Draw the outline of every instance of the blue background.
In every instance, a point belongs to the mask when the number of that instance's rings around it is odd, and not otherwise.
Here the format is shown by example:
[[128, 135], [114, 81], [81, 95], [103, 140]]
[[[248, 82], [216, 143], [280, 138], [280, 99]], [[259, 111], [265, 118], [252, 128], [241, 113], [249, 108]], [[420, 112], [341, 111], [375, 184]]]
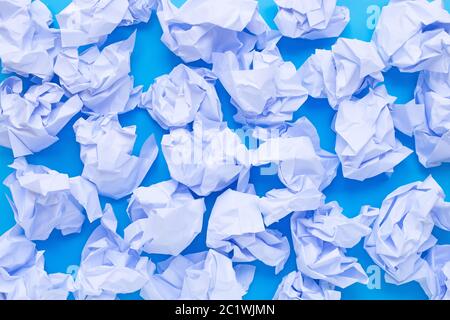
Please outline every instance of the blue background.
[[[325, 191], [328, 201], [337, 200], [344, 209], [344, 213], [349, 216], [357, 215], [361, 206], [367, 204], [379, 207], [385, 196], [396, 188], [404, 184], [423, 179], [430, 174], [450, 193], [450, 165], [445, 164], [437, 168], [425, 169], [419, 164], [415, 152], [396, 167], [391, 177], [382, 175], [360, 182], [343, 178], [340, 169], [337, 177]], [[149, 23], [137, 25], [137, 39], [132, 59], [132, 71], [136, 85], [143, 84], [146, 90], [156, 77], [168, 73], [182, 61], [168, 50], [160, 40], [162, 32], [154, 12]], [[48, 272], [70, 272], [70, 266], [79, 264], [81, 251], [87, 239], [98, 223], [85, 223], [81, 233], [64, 237], [56, 230], [48, 240], [37, 242], [38, 249], [45, 250], [46, 268]], [[76, 142], [72, 126], [79, 116], [76, 116], [59, 135], [60, 141], [38, 154], [26, 157], [30, 163], [44, 165], [72, 176], [80, 175], [82, 171], [82, 164], [79, 158], [79, 146]], [[415, 283], [398, 286], [387, 284], [382, 280], [380, 290], [357, 284], [342, 291], [342, 299], [425, 299], [426, 297], [419, 285]], [[351, 20], [341, 36], [369, 41], [372, 34], [370, 23], [374, 17], [368, 8], [373, 5], [382, 7], [388, 0], [342, 0], [337, 3], [349, 7], [351, 14]], [[308, 117], [316, 127], [321, 137], [321, 144], [324, 149], [334, 152], [335, 136], [330, 127], [334, 112], [328, 105], [326, 100], [309, 98], [305, 104], [296, 112], [295, 119], [302, 116]], [[257, 267], [254, 280], [245, 299], [271, 299], [283, 276], [295, 269], [295, 257], [292, 249], [290, 258], [283, 271], [279, 275], [274, 275], [274, 269], [259, 263], [254, 263]], [[291, 61], [298, 67], [318, 48], [329, 49], [337, 38], [313, 41], [283, 38], [279, 43], [279, 48], [285, 60]], [[122, 125], [137, 125], [138, 136], [135, 151], [139, 150], [146, 138], [153, 133], [159, 141], [165, 132], [151, 118], [145, 111], [136, 110], [119, 117]], [[385, 82], [390, 94], [398, 97], [397, 103], [405, 103], [413, 97], [417, 74], [400, 73], [397, 69], [392, 69], [385, 74]], [[5, 195], [10, 191], [1, 184], [0, 189], [0, 235], [15, 224], [12, 211], [6, 200]], [[170, 178], [168, 170], [161, 152], [143, 182], [143, 186], [147, 186]], [[258, 194], [263, 194], [274, 187], [282, 187], [276, 176], [260, 176], [258, 169], [252, 171], [251, 182], [255, 184]], [[183, 253], [189, 253], [205, 250], [206, 228], [210, 210], [218, 194], [216, 193], [206, 198], [208, 210], [204, 220], [203, 231]], [[216, 86], [221, 102], [226, 121], [231, 129], [240, 127], [231, 119], [236, 109], [229, 103], [230, 97], [218, 82]], [[123, 229], [130, 221], [126, 214], [127, 198], [119, 201], [101, 198], [103, 206], [106, 202], [112, 203], [119, 222], [119, 234], [123, 234]], [[273, 0], [259, 0], [260, 12], [272, 28], [276, 28], [273, 22], [277, 9]], [[0, 148], [0, 181], [13, 171], [7, 167], [13, 160], [11, 149]], [[136, 27], [122, 27], [117, 29], [108, 37], [107, 44], [127, 38]], [[357, 256], [365, 269], [373, 263], [360, 244], [350, 250], [348, 254]], [[70, 0], [43, 0], [55, 15], [71, 2]], [[273, 226], [285, 234], [290, 241], [289, 216]], [[450, 243], [450, 233], [434, 229], [440, 244]], [[415, 147], [412, 139], [397, 132], [398, 138], [411, 149]], [[120, 295], [121, 299], [139, 298], [138, 293], [127, 295]], [[151, 255], [152, 261], [159, 261], [167, 257]], [[448, 11], [450, 8], [450, 0], [444, 0]], [[182, 4], [184, 0], [172, 0], [177, 4]], [[203, 66], [203, 63], [193, 63], [194, 66]], [[7, 76], [0, 74], [0, 81]]]

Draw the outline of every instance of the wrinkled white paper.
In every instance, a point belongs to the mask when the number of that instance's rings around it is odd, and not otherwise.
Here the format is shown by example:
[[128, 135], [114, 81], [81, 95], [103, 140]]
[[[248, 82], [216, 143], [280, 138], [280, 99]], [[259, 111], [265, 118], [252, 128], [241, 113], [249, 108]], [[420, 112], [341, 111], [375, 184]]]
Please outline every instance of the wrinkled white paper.
[[449, 72], [450, 60], [450, 36], [449, 32], [450, 26], [450, 14], [444, 9], [442, 0], [431, 1], [423, 0], [410, 0], [408, 1], [391, 1], [388, 5], [384, 7], [379, 18], [372, 40], [376, 46], [386, 64], [397, 67], [403, 72], [414, 72], [424, 70], [440, 72]]
[[81, 262], [76, 276], [75, 285], [76, 290], [74, 293], [75, 299], [115, 299], [117, 294], [122, 294], [135, 292], [141, 289], [147, 281], [150, 275], [154, 273], [155, 265], [146, 257], [141, 257], [138, 252], [130, 248], [128, 243], [121, 238], [116, 232], [117, 226], [117, 220], [111, 206], [107, 203], [101, 221], [101, 225], [94, 230], [84, 246], [81, 257]]
[[59, 13], [56, 16], [61, 32], [61, 39], [62, 47], [77, 47], [89, 44], [102, 42], [116, 27], [124, 25], [130, 25], [149, 21], [152, 9], [157, 0], [106, 0], [102, 1], [82, 0], [73, 0], [70, 4]]
[[317, 49], [314, 55], [310, 56], [300, 68], [299, 71], [302, 84], [308, 91], [309, 95], [315, 98], [327, 98], [331, 108], [338, 109], [338, 104], [367, 87], [372, 87], [384, 80], [381, 71], [385, 68], [385, 64], [379, 55], [374, 44], [355, 39], [338, 38], [337, 42], [332, 46], [331, 50], [327, 50]]
[[141, 107], [145, 108], [156, 122], [164, 129], [169, 129], [186, 126], [193, 121], [199, 112], [205, 118], [216, 121], [222, 121], [222, 114], [221, 105], [215, 89], [214, 84], [216, 78], [214, 74], [206, 68], [192, 69], [181, 63], [173, 69], [169, 74], [158, 77], [148, 91], [142, 95]]
[[141, 296], [145, 299], [156, 300], [240, 300], [246, 293], [254, 275], [255, 267], [250, 265], [236, 265], [234, 268], [230, 259], [223, 255], [213, 250], [182, 256], [176, 256], [157, 264], [157, 271], [149, 280], [141, 291]]
[[173, 130], [168, 134], [164, 135], [161, 142], [162, 151], [168, 166], [171, 178], [187, 186], [199, 196], [206, 196], [213, 192], [222, 190], [240, 177], [248, 179], [249, 161], [247, 148], [241, 141], [238, 135], [230, 130], [225, 123], [210, 121], [203, 119], [197, 119], [193, 125], [193, 131], [189, 131], [184, 128]]
[[18, 158], [9, 166], [16, 170], [5, 179], [4, 184], [10, 189], [12, 197], [10, 204], [13, 210], [17, 224], [22, 227], [26, 236], [32, 240], [46, 240], [54, 229], [60, 230], [63, 235], [80, 232], [85, 217], [83, 213], [84, 209], [90, 222], [102, 217], [102, 213], [96, 188], [93, 184], [82, 177], [69, 178], [68, 174], [63, 174], [43, 166], [29, 165], [24, 158]]
[[369, 280], [361, 265], [358, 263], [356, 258], [346, 256], [346, 249], [355, 246], [362, 238], [370, 233], [370, 224], [376, 216], [374, 216], [375, 211], [368, 211], [354, 218], [348, 218], [342, 214], [342, 210], [336, 202], [331, 202], [326, 204], [314, 211], [297, 212], [292, 215], [291, 222], [292, 237], [297, 258], [296, 260], [298, 270], [307, 276], [319, 280], [324, 280], [336, 286], [345, 288], [357, 282], [365, 284]]
[[76, 95], [63, 102], [61, 100], [64, 94], [63, 89], [56, 84], [47, 82], [40, 85], [31, 86], [23, 95], [22, 93], [23, 89], [22, 80], [14, 76], [6, 79], [0, 84], [0, 145], [12, 149], [14, 157], [19, 157], [29, 155], [43, 150], [59, 140], [57, 135], [70, 120], [71, 118], [81, 110], [82, 103], [78, 96]]
[[278, 287], [273, 299], [276, 300], [340, 300], [342, 294], [338, 291], [334, 290], [334, 286], [325, 281], [317, 281], [309, 277], [304, 275], [300, 272], [293, 271], [284, 277]]
[[434, 278], [434, 273], [427, 262], [423, 259], [422, 254], [436, 244], [437, 240], [431, 233], [435, 225], [446, 230], [450, 230], [450, 203], [444, 201], [445, 195], [443, 191], [434, 179], [430, 176], [422, 182], [415, 182], [399, 187], [386, 197], [383, 202], [377, 218], [374, 223], [372, 233], [365, 238], [364, 247], [374, 262], [386, 271], [385, 280], [398, 285], [412, 281], [418, 281], [428, 296], [437, 296], [436, 282]]
[[441, 300], [450, 300], [450, 245], [436, 245], [429, 250], [426, 254], [425, 259], [430, 266], [432, 270], [435, 277], [436, 285], [436, 289], [429, 297], [430, 299]]
[[253, 194], [240, 192], [228, 189], [217, 198], [211, 213], [208, 224], [206, 242], [207, 246], [225, 254], [231, 254], [232, 260], [236, 262], [247, 262], [259, 260], [270, 266], [274, 266], [276, 273], [280, 272], [283, 268], [290, 254], [290, 248], [287, 238], [283, 237], [281, 233], [275, 230], [265, 228], [263, 218], [259, 206], [259, 197]]
[[59, 36], [58, 30], [49, 28], [53, 21], [51, 13], [45, 5], [40, 0], [0, 0], [1, 13], [0, 18], [0, 57], [4, 73], [11, 72], [15, 72], [24, 76], [33, 75], [45, 81], [49, 81], [53, 75], [54, 58], [58, 51]]
[[315, 128], [307, 118], [303, 117], [292, 123], [285, 123], [276, 129], [262, 130], [256, 131], [255, 135], [264, 142], [255, 150], [251, 150], [250, 157], [252, 165], [258, 166], [270, 163], [274, 163], [278, 165], [278, 176], [283, 184], [291, 190], [297, 192], [309, 188], [310, 183], [314, 184], [319, 192], [329, 185], [335, 177], [339, 161], [336, 155], [321, 149], [319, 137]]
[[185, 249], [202, 230], [203, 219], [203, 215], [206, 209], [203, 199], [194, 199], [188, 188], [173, 180], [169, 180], [155, 184], [149, 187], [142, 187], [138, 188], [134, 191], [129, 203], [127, 211], [132, 222], [124, 231], [125, 235], [124, 239], [129, 243], [132, 248], [138, 251], [142, 249], [148, 253], [178, 255]]
[[44, 269], [44, 251], [38, 251], [34, 243], [26, 238], [22, 229], [17, 225], [4, 233], [0, 237], [0, 300], [64, 300], [68, 298], [68, 294], [74, 290], [73, 278], [69, 274], [56, 273], [48, 274]]
[[136, 126], [122, 127], [116, 116], [93, 116], [86, 119], [80, 118], [74, 125], [74, 130], [76, 134], [76, 140], [80, 145], [80, 157], [84, 165], [82, 176], [94, 183], [97, 187], [100, 194], [110, 197], [114, 199], [119, 199], [131, 193], [139, 186], [146, 175], [157, 156], [158, 150], [154, 136], [150, 136], [144, 143], [141, 148], [139, 156], [132, 155], [133, 148], [136, 140]]
[[275, 222], [277, 222], [289, 214], [295, 211], [304, 211], [317, 209], [324, 201], [325, 197], [322, 192], [320, 192], [315, 184], [310, 179], [305, 179], [303, 187], [300, 190], [292, 191], [288, 188], [278, 189], [273, 189], [269, 191], [260, 199], [259, 206], [264, 218], [265, 225], [268, 226]]
[[384, 86], [378, 86], [361, 99], [356, 99], [343, 101], [339, 106], [334, 123], [334, 130], [336, 133], [336, 145], [335, 149], [342, 165], [343, 177], [362, 181], [385, 172], [392, 173], [395, 166], [397, 165], [413, 152], [402, 144], [395, 137], [394, 124], [390, 112], [389, 106], [395, 101], [395, 97], [389, 96]]
[[336, 6], [336, 0], [304, 0], [300, 1], [284, 0], [275, 0], [279, 10], [274, 21], [281, 33], [285, 36], [292, 38], [302, 38], [311, 40], [325, 38], [336, 37], [340, 35], [350, 20], [350, 12], [348, 8], [343, 6]]
[[449, 147], [450, 127], [450, 114], [449, 110], [450, 102], [450, 80], [449, 73], [422, 71], [419, 76], [415, 93], [415, 98], [406, 104], [392, 106], [391, 111], [394, 122], [396, 128], [409, 136], [414, 135], [416, 152], [419, 159], [423, 166], [427, 168], [438, 166], [445, 162], [450, 162], [450, 151]]
[[77, 48], [69, 48], [61, 51], [57, 57], [54, 71], [58, 76], [62, 87], [70, 94], [78, 94], [83, 102], [83, 111], [90, 114], [95, 113], [100, 115], [123, 113], [131, 110], [137, 106], [141, 97], [142, 86], [134, 87], [134, 81], [132, 76], [130, 76], [130, 57], [134, 47], [136, 34], [134, 32], [128, 39], [111, 44], [101, 50], [96, 46], [91, 47], [80, 54]]
[[234, 118], [238, 123], [261, 125], [272, 125], [281, 123], [292, 119], [293, 115], [307, 99], [308, 94], [301, 84], [301, 78], [293, 62], [284, 62], [279, 51], [276, 47], [259, 52], [255, 51], [244, 53], [239, 56], [230, 51], [223, 53], [216, 53], [212, 54], [213, 70], [231, 97], [231, 101], [238, 111]]
[[201, 0], [188, 0], [179, 8], [172, 4], [170, 0], [159, 0], [157, 14], [163, 33], [161, 40], [169, 49], [186, 63], [201, 59], [210, 64], [213, 53], [230, 51], [235, 54], [249, 52], [256, 47], [262, 49], [267, 46], [271, 46], [278, 41], [279, 37], [278, 33], [270, 29], [259, 13], [257, 7], [257, 0], [223, 0], [219, 1]]

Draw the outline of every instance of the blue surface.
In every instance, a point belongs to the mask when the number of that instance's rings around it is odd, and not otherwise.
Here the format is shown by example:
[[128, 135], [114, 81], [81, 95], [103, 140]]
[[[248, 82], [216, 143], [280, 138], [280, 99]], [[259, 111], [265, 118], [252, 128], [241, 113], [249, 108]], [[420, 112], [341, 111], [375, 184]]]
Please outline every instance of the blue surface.
[[[397, 167], [391, 177], [383, 175], [361, 182], [343, 179], [340, 169], [337, 177], [325, 191], [328, 201], [337, 200], [344, 209], [345, 215], [352, 216], [358, 214], [360, 207], [366, 204], [379, 206], [386, 195], [401, 185], [423, 179], [430, 173], [450, 195], [450, 165], [446, 164], [430, 170], [424, 168], [419, 164], [415, 152]], [[142, 84], [147, 88], [157, 76], [170, 72], [181, 60], [169, 51], [160, 41], [162, 32], [154, 13], [151, 22], [137, 26], [137, 40], [132, 59], [132, 70], [136, 84]], [[90, 225], [86, 222], [81, 233], [64, 237], [58, 232], [53, 232], [49, 240], [37, 243], [39, 249], [45, 250], [46, 268], [48, 272], [70, 272], [71, 266], [79, 264], [81, 251], [87, 238], [99, 222]], [[26, 158], [30, 163], [44, 165], [72, 176], [80, 175], [82, 171], [82, 164], [79, 158], [79, 147], [76, 142], [72, 126], [78, 116], [59, 134], [60, 141], [38, 154]], [[351, 12], [351, 21], [343, 33], [343, 37], [371, 40], [372, 27], [378, 8], [386, 4], [388, 0], [342, 0], [337, 3], [348, 6]], [[401, 286], [390, 285], [381, 280], [381, 289], [370, 289], [363, 285], [355, 285], [343, 290], [342, 299], [422, 299], [427, 298], [418, 284], [412, 283]], [[307, 116], [316, 127], [321, 137], [321, 144], [324, 149], [334, 152], [335, 136], [330, 127], [334, 113], [325, 100], [311, 98], [295, 113], [295, 118]], [[245, 299], [271, 299], [282, 277], [295, 269], [295, 257], [292, 249], [290, 258], [283, 271], [279, 275], [274, 275], [274, 269], [257, 262], [256, 276]], [[283, 39], [279, 43], [279, 47], [285, 60], [290, 60], [298, 67], [318, 48], [329, 48], [337, 39], [330, 39], [314, 41]], [[137, 125], [137, 150], [152, 132], [159, 141], [165, 132], [143, 110], [136, 110], [120, 117], [122, 125]], [[403, 74], [393, 69], [385, 74], [385, 82], [390, 94], [398, 97], [397, 102], [404, 103], [412, 98], [418, 74]], [[14, 218], [5, 196], [10, 191], [1, 184], [0, 189], [0, 234], [14, 225]], [[168, 179], [169, 174], [161, 152], [142, 184], [145, 186]], [[251, 182], [255, 184], [259, 195], [271, 189], [282, 186], [276, 176], [261, 176], [256, 168], [252, 173]], [[205, 216], [203, 231], [184, 253], [195, 252], [205, 250], [206, 225], [210, 210], [218, 194], [214, 194], [206, 198], [208, 210]], [[221, 85], [216, 85], [226, 120], [231, 128], [240, 127], [231, 119], [236, 110], [229, 102], [230, 98]], [[125, 211], [128, 200], [115, 201], [104, 198], [101, 203], [112, 202], [119, 224], [119, 233], [123, 235], [123, 228], [130, 223]], [[272, 0], [260, 0], [260, 11], [268, 23], [274, 28], [273, 18], [278, 10]], [[0, 181], [12, 171], [6, 166], [14, 161], [11, 151], [0, 147]], [[365, 269], [373, 263], [360, 244], [348, 252], [359, 259]], [[117, 28], [109, 37], [107, 43], [124, 40], [136, 27]], [[57, 13], [68, 4], [70, 0], [43, 0], [53, 13]], [[273, 226], [290, 238], [289, 221], [288, 217]], [[450, 234], [435, 230], [440, 243], [450, 243]], [[410, 148], [414, 147], [413, 140], [398, 133], [399, 139]], [[138, 293], [120, 296], [120, 299], [139, 298]], [[158, 261], [166, 257], [151, 255], [152, 260]], [[444, 0], [449, 10], [450, 0]], [[183, 0], [178, 0], [174, 3], [182, 4]], [[6, 78], [1, 74], [0, 79]], [[195, 63], [196, 67], [202, 63]]]

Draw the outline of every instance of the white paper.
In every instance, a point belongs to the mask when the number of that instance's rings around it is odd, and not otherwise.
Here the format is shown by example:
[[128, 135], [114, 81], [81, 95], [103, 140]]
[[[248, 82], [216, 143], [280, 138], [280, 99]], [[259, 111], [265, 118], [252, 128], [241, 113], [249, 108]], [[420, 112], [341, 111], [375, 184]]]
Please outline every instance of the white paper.
[[333, 285], [345, 288], [357, 282], [365, 284], [368, 282], [368, 278], [362, 266], [358, 263], [357, 259], [346, 255], [346, 249], [354, 246], [365, 236], [370, 233], [371, 230], [369, 226], [375, 217], [372, 217], [373, 211], [367, 212], [371, 214], [366, 220], [360, 217], [348, 218], [342, 214], [342, 210], [336, 202], [331, 202], [313, 211], [308, 211], [293, 213], [291, 220], [291, 225], [292, 237], [297, 258], [296, 261], [298, 270], [304, 274], [314, 279], [327, 281]]
[[278, 32], [271, 30], [260, 15], [257, 8], [257, 0], [223, 0], [219, 1], [199, 0], [188, 0], [179, 9], [169, 0], [159, 0], [157, 14], [163, 33], [161, 40], [169, 49], [186, 63], [202, 59], [207, 63], [211, 63], [212, 54], [216, 52], [221, 53], [227, 51], [237, 54], [249, 52], [256, 47], [261, 49], [267, 46], [273, 46], [279, 39]]
[[116, 27], [124, 25], [131, 25], [143, 22], [148, 22], [153, 8], [157, 0], [106, 0], [102, 1], [82, 0], [72, 0], [72, 2], [60, 12], [56, 16], [61, 32], [61, 41], [63, 47], [78, 47], [103, 41]]
[[395, 190], [385, 198], [379, 211], [379, 215], [373, 225], [372, 233], [365, 239], [364, 246], [366, 250], [375, 263], [385, 270], [385, 278], [387, 282], [399, 285], [412, 281], [417, 281], [429, 296], [435, 296], [437, 291], [434, 276], [434, 272], [422, 256], [423, 253], [434, 246], [438, 240], [431, 234], [435, 225], [446, 230], [450, 230], [450, 203], [444, 201], [445, 195], [443, 191], [434, 179], [430, 175], [427, 179], [402, 186]]
[[450, 85], [450, 79], [447, 73], [422, 71], [419, 76], [415, 92], [415, 98], [406, 104], [392, 106], [391, 111], [395, 126], [400, 131], [410, 136], [414, 134], [416, 152], [420, 162], [424, 167], [428, 168], [438, 166], [445, 162], [450, 162], [449, 140], [450, 132], [450, 115], [449, 111], [450, 99], [450, 94], [448, 89]]
[[154, 136], [148, 137], [142, 146], [140, 151], [139, 156], [132, 155], [133, 148], [136, 140], [136, 126], [122, 127], [116, 116], [93, 116], [86, 119], [80, 118], [74, 125], [74, 129], [76, 136], [76, 140], [80, 145], [80, 158], [84, 165], [82, 176], [89, 180], [95, 184], [100, 194], [110, 197], [114, 199], [119, 199], [133, 192], [133, 190], [139, 186], [146, 175], [157, 156], [158, 150]]
[[383, 76], [381, 72], [385, 68], [385, 64], [381, 58], [374, 44], [355, 39], [338, 38], [336, 42], [331, 48], [331, 50], [316, 49], [315, 54], [309, 57], [299, 70], [302, 85], [307, 89], [309, 95], [315, 98], [327, 98], [329, 103], [332, 108], [337, 109], [339, 104], [365, 88], [369, 87], [373, 87], [384, 80]]
[[141, 107], [146, 109], [155, 121], [164, 129], [183, 127], [194, 121], [198, 112], [205, 118], [215, 121], [222, 121], [222, 114], [221, 105], [215, 89], [214, 84], [216, 78], [214, 74], [206, 68], [192, 69], [185, 65], [181, 64], [173, 69], [169, 74], [158, 77], [148, 91], [142, 95]]
[[88, 300], [93, 299], [115, 299], [117, 294], [124, 294], [138, 291], [145, 285], [149, 278], [153, 273], [155, 268], [154, 264], [146, 257], [141, 257], [138, 252], [130, 248], [128, 243], [124, 240], [116, 233], [117, 225], [117, 221], [111, 206], [107, 204], [101, 221], [101, 225], [94, 230], [84, 246], [81, 257], [81, 261], [76, 278], [74, 295], [76, 299]]
[[434, 290], [429, 294], [429, 299], [440, 300], [450, 300], [450, 245], [436, 245], [427, 252], [425, 258], [431, 269], [435, 284], [433, 287]]
[[245, 145], [241, 141], [238, 135], [230, 130], [225, 123], [214, 122], [203, 119], [197, 119], [193, 125], [193, 131], [189, 131], [184, 128], [173, 130], [168, 134], [164, 135], [161, 142], [162, 151], [168, 166], [171, 178], [187, 186], [199, 196], [206, 196], [213, 192], [222, 190], [241, 177], [246, 178], [250, 166], [248, 156], [248, 151]]
[[14, 76], [6, 79], [0, 84], [0, 145], [12, 149], [14, 157], [19, 157], [29, 155], [43, 150], [59, 140], [57, 135], [70, 120], [71, 118], [81, 110], [82, 102], [78, 96], [74, 95], [65, 102], [60, 102], [65, 92], [57, 84], [46, 82], [40, 85], [31, 86], [23, 95], [22, 93], [23, 89], [22, 80]]
[[316, 39], [336, 37], [340, 35], [350, 20], [350, 12], [348, 8], [343, 6], [336, 6], [336, 0], [305, 0], [301, 1], [283, 0], [275, 0], [279, 10], [274, 21], [281, 33], [285, 36], [292, 38], [301, 38], [313, 40]]
[[129, 203], [127, 210], [129, 216], [132, 222], [124, 231], [125, 235], [124, 238], [134, 250], [142, 250], [149, 253], [177, 255], [190, 245], [193, 240], [202, 231], [203, 215], [206, 210], [203, 198], [194, 199], [188, 188], [173, 180], [169, 180], [152, 185], [149, 187], [142, 187], [138, 188], [134, 191]]
[[0, 57], [3, 69], [3, 73], [13, 72], [25, 76], [31, 75], [48, 82], [53, 76], [54, 57], [58, 51], [59, 35], [58, 30], [49, 27], [53, 21], [52, 15], [48, 8], [40, 0], [0, 0], [1, 13], [0, 18]]
[[321, 149], [319, 137], [315, 128], [307, 118], [303, 117], [292, 123], [286, 123], [275, 129], [257, 131], [256, 134], [264, 142], [256, 149], [250, 151], [251, 162], [253, 166], [258, 166], [270, 163], [274, 163], [278, 165], [278, 176], [281, 182], [292, 191], [297, 192], [307, 188], [311, 183], [315, 185], [318, 191], [321, 191], [329, 185], [336, 175], [337, 168], [339, 164], [337, 156], [325, 150]]
[[255, 267], [250, 265], [237, 265], [233, 267], [232, 261], [225, 256], [213, 250], [209, 251], [174, 257], [162, 262], [157, 265], [157, 271], [149, 280], [145, 286], [141, 291], [141, 295], [144, 299], [153, 300], [240, 300], [246, 293], [254, 275]]
[[82, 177], [69, 178], [68, 174], [63, 174], [43, 166], [29, 165], [24, 158], [17, 158], [11, 166], [15, 171], [6, 178], [4, 184], [11, 190], [12, 200], [8, 199], [13, 210], [16, 222], [23, 228], [26, 236], [32, 240], [47, 240], [53, 230], [58, 229], [64, 235], [80, 232], [85, 219], [84, 210], [90, 222], [100, 218], [102, 214], [97, 191], [94, 185]]
[[293, 115], [307, 99], [308, 94], [301, 84], [301, 78], [293, 62], [284, 62], [277, 47], [266, 49], [261, 52], [254, 51], [242, 54], [238, 56], [230, 51], [223, 53], [214, 53], [212, 56], [213, 70], [231, 97], [231, 102], [237, 109], [237, 113], [233, 118], [238, 122], [243, 124], [262, 125], [269, 126], [292, 120]]
[[334, 286], [325, 281], [317, 281], [309, 277], [304, 275], [300, 272], [293, 271], [284, 277], [278, 287], [273, 299], [276, 300], [340, 300], [342, 294], [338, 291], [334, 290]]
[[111, 44], [107, 46], [100, 51], [97, 46], [91, 46], [80, 54], [77, 48], [70, 48], [62, 50], [57, 57], [54, 70], [58, 76], [62, 87], [71, 95], [78, 94], [83, 102], [83, 111], [89, 114], [99, 114], [103, 115], [123, 113], [131, 110], [137, 106], [140, 100], [142, 86], [134, 87], [133, 78], [130, 74], [130, 57], [134, 47], [136, 33], [133, 33], [128, 39]]
[[448, 73], [450, 64], [450, 36], [448, 32], [450, 25], [450, 15], [445, 9], [441, 0], [434, 1], [420, 0], [411, 0], [407, 1], [391, 1], [388, 5], [384, 7], [378, 19], [377, 27], [374, 31], [372, 40], [377, 47], [386, 64], [397, 67], [403, 72], [413, 72], [425, 70]]
[[397, 165], [413, 152], [412, 150], [402, 145], [400, 141], [395, 138], [394, 125], [389, 108], [397, 98], [388, 95], [386, 88], [383, 86], [379, 86], [360, 99], [346, 100], [341, 103], [337, 112], [333, 128], [336, 133], [336, 145], [335, 149], [342, 165], [343, 177], [361, 181], [373, 177], [382, 173], [392, 173], [396, 165]]
[[239, 262], [247, 262], [259, 260], [270, 266], [274, 266], [276, 273], [280, 272], [283, 268], [290, 254], [290, 248], [287, 238], [283, 237], [281, 233], [275, 230], [265, 228], [263, 218], [259, 206], [259, 197], [253, 194], [240, 192], [229, 189], [217, 198], [211, 213], [208, 224], [206, 242], [207, 246], [225, 254], [231, 254], [232, 261]]
[[44, 269], [44, 251], [38, 251], [34, 243], [26, 238], [22, 229], [17, 225], [4, 233], [0, 237], [0, 300], [64, 300], [68, 298], [69, 293], [74, 290], [74, 285], [72, 277], [69, 274], [57, 273], [48, 274]]

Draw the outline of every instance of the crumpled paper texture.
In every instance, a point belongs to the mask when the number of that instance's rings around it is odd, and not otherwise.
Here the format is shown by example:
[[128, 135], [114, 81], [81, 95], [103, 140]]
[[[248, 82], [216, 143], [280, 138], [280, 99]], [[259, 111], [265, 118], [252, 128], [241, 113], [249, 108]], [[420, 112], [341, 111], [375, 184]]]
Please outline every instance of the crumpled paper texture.
[[29, 165], [24, 158], [18, 158], [9, 166], [16, 171], [5, 179], [4, 183], [11, 191], [12, 199], [8, 199], [12, 208], [17, 224], [21, 226], [25, 235], [31, 240], [47, 240], [53, 230], [58, 229], [64, 235], [80, 232], [85, 219], [84, 210], [90, 223], [102, 216], [102, 212], [97, 191], [94, 184], [80, 176], [71, 178], [66, 174], [60, 173], [43, 166], [35, 165]]
[[209, 69], [203, 68], [192, 69], [182, 63], [173, 69], [169, 74], [158, 77], [148, 91], [142, 95], [140, 107], [146, 109], [155, 121], [164, 129], [174, 129], [180, 127], [184, 127], [193, 122], [198, 114], [200, 114], [207, 119], [218, 122], [222, 121], [222, 113], [220, 101], [217, 95], [214, 85], [216, 77]]
[[62, 88], [56, 84], [48, 82], [38, 85], [33, 85], [23, 94], [23, 83], [20, 78], [13, 76], [4, 80], [0, 85], [0, 145], [12, 149], [14, 157], [19, 157], [29, 155], [43, 150], [58, 141], [57, 135], [71, 119], [74, 116], [81, 110], [83, 104], [78, 95], [75, 95], [63, 102], [60, 100], [64, 97], [64, 92]]
[[291, 38], [300, 38], [313, 40], [318, 39], [336, 37], [340, 35], [350, 20], [350, 12], [348, 8], [343, 6], [336, 6], [336, 0], [309, 0], [303, 1], [281, 0], [275, 0], [279, 10], [274, 19], [274, 21], [282, 35]]
[[[130, 194], [140, 185], [156, 158], [158, 150], [154, 136], [148, 137], [142, 146], [138, 157], [132, 154], [136, 138], [136, 126], [122, 127], [118, 120], [118, 116], [92, 116], [87, 119], [80, 118], [74, 125], [76, 140], [80, 145], [80, 158], [84, 165], [82, 176], [95, 184], [100, 194], [115, 199], [119, 199]], [[110, 144], [112, 140], [115, 144]]]

